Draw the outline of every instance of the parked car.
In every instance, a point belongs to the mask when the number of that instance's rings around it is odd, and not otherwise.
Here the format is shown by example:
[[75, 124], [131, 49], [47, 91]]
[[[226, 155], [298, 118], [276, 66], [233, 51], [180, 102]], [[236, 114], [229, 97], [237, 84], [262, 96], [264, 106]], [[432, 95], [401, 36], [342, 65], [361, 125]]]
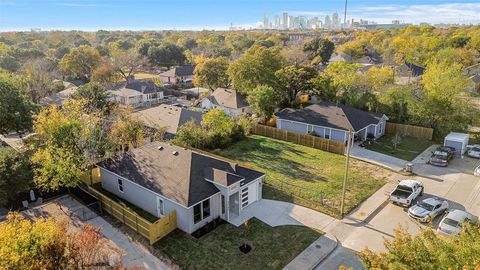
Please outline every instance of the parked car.
[[409, 208], [417, 197], [423, 195], [424, 189], [423, 183], [419, 181], [413, 180], [402, 180], [392, 192], [389, 196], [389, 200], [393, 203], [401, 205]]
[[465, 222], [470, 222], [468, 223], [475, 224], [478, 218], [469, 213], [461, 210], [456, 209], [449, 212], [441, 221], [437, 229], [437, 232], [444, 235], [459, 234], [462, 228], [462, 224]]
[[409, 216], [421, 222], [430, 222], [436, 217], [444, 213], [448, 209], [449, 205], [447, 201], [440, 199], [436, 197], [431, 197], [433, 198], [428, 198], [418, 202], [416, 204], [409, 208], [408, 213]]
[[467, 155], [470, 157], [476, 158], [480, 158], [480, 145], [474, 145], [470, 147], [469, 148], [467, 151]]
[[454, 148], [445, 146], [440, 146], [433, 151], [428, 163], [437, 166], [441, 166], [446, 167], [451, 159], [453, 159], [454, 154], [455, 150]]
[[474, 174], [475, 176], [479, 176], [480, 178], [480, 165], [475, 169], [474, 170]]

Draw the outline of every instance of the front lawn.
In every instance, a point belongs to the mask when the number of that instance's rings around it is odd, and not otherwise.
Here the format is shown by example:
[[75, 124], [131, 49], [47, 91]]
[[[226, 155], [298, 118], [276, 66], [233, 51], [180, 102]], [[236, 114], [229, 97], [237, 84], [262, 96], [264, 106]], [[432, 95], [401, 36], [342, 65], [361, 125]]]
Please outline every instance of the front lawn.
[[[254, 135], [225, 149], [215, 151], [215, 153], [237, 161], [267, 174], [265, 183], [278, 188], [272, 189], [265, 186], [264, 198], [268, 198], [293, 202], [332, 215], [332, 206], [339, 210], [343, 182], [345, 163], [345, 156], [334, 154], [316, 149], [266, 137]], [[351, 159], [345, 209], [347, 213], [385, 184], [385, 179], [390, 172], [376, 166], [356, 160]], [[312, 204], [311, 201], [321, 202], [322, 200], [331, 207], [323, 207], [320, 203]], [[301, 198], [311, 200], [306, 201]]]
[[[288, 226], [272, 227], [252, 217], [248, 224], [248, 231], [244, 238], [244, 225], [238, 228], [233, 225], [226, 223], [221, 225], [209, 233], [198, 239], [177, 229], [153, 245], [154, 248], [177, 264], [183, 269], [281, 269], [285, 266], [312, 243], [323, 234], [307, 227], [297, 226]], [[253, 249], [245, 255], [238, 248], [244, 243], [244, 239]]]
[[405, 160], [410, 161], [420, 154], [433, 144], [433, 141], [424, 140], [409, 136], [401, 137], [400, 142], [395, 150], [392, 141], [394, 134], [386, 134], [371, 145], [366, 146], [367, 149], [388, 155]]

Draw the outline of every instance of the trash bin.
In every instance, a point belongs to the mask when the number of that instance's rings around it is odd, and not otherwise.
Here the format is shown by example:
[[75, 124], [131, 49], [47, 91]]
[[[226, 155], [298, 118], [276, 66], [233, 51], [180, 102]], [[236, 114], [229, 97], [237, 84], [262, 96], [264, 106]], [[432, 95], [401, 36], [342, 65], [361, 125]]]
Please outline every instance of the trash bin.
[[405, 171], [409, 173], [413, 173], [413, 168], [414, 164], [410, 162], [407, 162], [405, 165]]

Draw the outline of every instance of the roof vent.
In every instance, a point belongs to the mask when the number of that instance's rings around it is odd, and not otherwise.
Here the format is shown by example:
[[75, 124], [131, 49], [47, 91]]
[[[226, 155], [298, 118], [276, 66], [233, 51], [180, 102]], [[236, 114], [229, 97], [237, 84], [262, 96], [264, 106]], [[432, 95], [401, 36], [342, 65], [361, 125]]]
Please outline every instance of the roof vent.
[[158, 146], [157, 149], [161, 151], [162, 150], [165, 148], [162, 146]]
[[174, 151], [171, 153], [175, 156], [177, 156], [179, 154], [178, 151]]

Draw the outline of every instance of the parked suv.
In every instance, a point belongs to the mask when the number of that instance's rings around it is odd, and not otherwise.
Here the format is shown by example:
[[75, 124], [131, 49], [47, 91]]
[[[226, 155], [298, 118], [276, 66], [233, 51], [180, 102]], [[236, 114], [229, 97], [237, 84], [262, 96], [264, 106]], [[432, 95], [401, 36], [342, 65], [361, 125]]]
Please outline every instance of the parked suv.
[[455, 149], [453, 147], [441, 146], [440, 146], [433, 151], [428, 163], [437, 166], [442, 166], [444, 167], [448, 166], [449, 161], [453, 158]]

